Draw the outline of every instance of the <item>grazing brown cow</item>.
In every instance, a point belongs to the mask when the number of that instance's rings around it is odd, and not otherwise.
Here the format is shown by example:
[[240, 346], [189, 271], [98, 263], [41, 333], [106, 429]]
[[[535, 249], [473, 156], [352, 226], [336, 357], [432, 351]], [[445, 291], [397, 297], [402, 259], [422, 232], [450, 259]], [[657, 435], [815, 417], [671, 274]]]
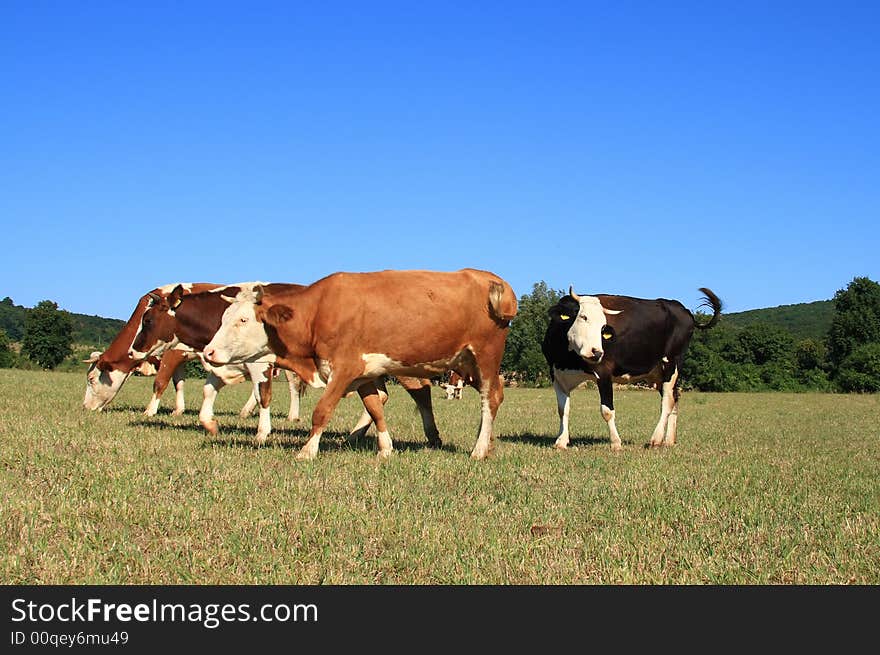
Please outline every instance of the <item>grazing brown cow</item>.
[[386, 374], [429, 378], [453, 369], [481, 394], [481, 423], [472, 457], [482, 459], [490, 453], [493, 421], [503, 398], [503, 386], [499, 370], [509, 325], [517, 310], [516, 296], [508, 283], [492, 273], [466, 268], [456, 272], [400, 271], [332, 274], [300, 290], [272, 294], [257, 286], [253, 298], [234, 301], [223, 315], [222, 325], [202, 354], [207, 362], [217, 364], [250, 361], [274, 355], [276, 365], [293, 370], [303, 379], [326, 383], [327, 388], [314, 409], [309, 439], [296, 459], [313, 459], [317, 455], [320, 437], [342, 395], [357, 389], [377, 425], [379, 456], [388, 456], [393, 449], [374, 380]]
[[[173, 348], [199, 353], [211, 339], [220, 326], [223, 313], [229, 306], [228, 298], [234, 298], [243, 291], [250, 298], [255, 286], [259, 285], [270, 294], [302, 289], [303, 285], [294, 284], [246, 282], [226, 286], [199, 293], [185, 294], [183, 288], [178, 286], [166, 296], [155, 296], [144, 313], [128, 354], [139, 362]], [[226, 384], [236, 382], [247, 376], [255, 386], [253, 396], [258, 401], [260, 417], [256, 440], [263, 444], [271, 431], [269, 407], [271, 396], [273, 365], [270, 360], [217, 366], [203, 362], [210, 374], [204, 388], [205, 399], [199, 418], [203, 426], [212, 434], [217, 434], [217, 423], [213, 415], [213, 404], [217, 394]], [[403, 377], [398, 380], [417, 403], [428, 443], [436, 447], [441, 445], [433, 414], [430, 393], [430, 381]], [[290, 383], [291, 401], [290, 420], [298, 420], [299, 398], [304, 391], [305, 383], [290, 370], [284, 370]], [[364, 435], [372, 422], [371, 416], [366, 410], [350, 434], [353, 439]], [[383, 404], [388, 397], [384, 382], [379, 382], [379, 391]]]
[[[139, 326], [143, 314], [153, 295], [166, 296], [178, 285], [171, 284], [154, 289], [140, 298], [129, 320], [103, 353], [95, 352], [85, 362], [90, 364], [87, 373], [87, 384], [82, 407], [91, 410], [102, 410], [115, 398], [125, 381], [143, 362], [133, 360], [127, 352]], [[155, 415], [159, 406], [159, 399], [172, 379], [176, 392], [176, 398], [174, 414], [182, 414], [185, 408], [183, 391], [183, 362], [195, 358], [193, 354], [177, 351], [167, 351], [159, 361], [153, 388], [153, 394], [144, 413], [149, 416]], [[187, 283], [182, 285], [185, 293], [205, 291], [221, 285], [206, 283]]]

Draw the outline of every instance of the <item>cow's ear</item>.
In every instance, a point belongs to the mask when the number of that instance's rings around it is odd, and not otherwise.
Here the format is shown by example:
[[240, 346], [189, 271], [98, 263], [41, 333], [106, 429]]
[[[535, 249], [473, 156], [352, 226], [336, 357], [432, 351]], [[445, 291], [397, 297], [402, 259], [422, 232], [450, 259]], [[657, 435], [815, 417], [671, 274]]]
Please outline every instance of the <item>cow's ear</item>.
[[277, 305], [274, 305], [264, 312], [264, 322], [274, 327], [290, 320], [294, 314], [294, 310], [288, 306], [281, 304]]
[[572, 312], [567, 308], [561, 304], [557, 304], [550, 308], [548, 312], [551, 322], [556, 323], [566, 323], [571, 321], [573, 317]]
[[109, 363], [102, 359], [99, 359], [96, 364], [97, 368], [102, 371], [108, 372], [112, 370], [112, 366]]
[[182, 285], [178, 284], [171, 292], [168, 297], [168, 304], [170, 309], [173, 310], [177, 308], [180, 304], [182, 300], [184, 293], [184, 289]]

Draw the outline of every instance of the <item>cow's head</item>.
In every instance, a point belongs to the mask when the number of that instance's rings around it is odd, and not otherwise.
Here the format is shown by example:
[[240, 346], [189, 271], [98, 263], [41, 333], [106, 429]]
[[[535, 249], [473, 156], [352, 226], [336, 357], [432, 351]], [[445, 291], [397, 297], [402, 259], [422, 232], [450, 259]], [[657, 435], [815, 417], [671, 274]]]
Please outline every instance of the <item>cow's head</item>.
[[293, 317], [293, 310], [285, 305], [272, 305], [264, 302], [263, 287], [257, 284], [252, 291], [242, 291], [236, 297], [222, 296], [230, 305], [224, 312], [220, 327], [203, 351], [203, 355], [208, 364], [217, 365], [254, 361], [272, 356], [266, 326], [275, 327]]
[[569, 296], [562, 299], [550, 312], [551, 320], [563, 323], [569, 326], [567, 332], [569, 349], [577, 354], [589, 364], [599, 364], [605, 353], [605, 342], [612, 337], [613, 333], [607, 325], [606, 315], [620, 314], [620, 310], [612, 310], [604, 308], [596, 296], [578, 296], [570, 286]]
[[101, 352], [96, 351], [91, 353], [90, 358], [83, 360], [89, 367], [87, 373], [87, 383], [83, 403], [83, 407], [88, 410], [99, 411], [112, 401], [125, 381], [131, 373], [113, 367], [103, 356]]
[[159, 356], [178, 342], [175, 332], [176, 324], [175, 311], [182, 301], [184, 290], [183, 285], [177, 285], [166, 297], [153, 293], [149, 294], [150, 298], [128, 353], [133, 360], [140, 361], [144, 360], [151, 356]]

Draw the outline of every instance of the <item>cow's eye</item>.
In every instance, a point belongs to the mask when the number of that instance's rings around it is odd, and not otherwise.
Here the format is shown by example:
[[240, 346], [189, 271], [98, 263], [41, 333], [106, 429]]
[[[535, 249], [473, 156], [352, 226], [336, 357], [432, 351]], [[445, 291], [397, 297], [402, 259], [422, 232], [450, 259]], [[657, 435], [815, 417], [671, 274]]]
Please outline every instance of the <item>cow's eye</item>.
[[588, 323], [588, 319], [586, 315], [580, 315], [579, 318], [584, 321], [587, 321]]
[[241, 323], [247, 323], [248, 321], [248, 317], [243, 317], [245, 316], [241, 317], [239, 319]]

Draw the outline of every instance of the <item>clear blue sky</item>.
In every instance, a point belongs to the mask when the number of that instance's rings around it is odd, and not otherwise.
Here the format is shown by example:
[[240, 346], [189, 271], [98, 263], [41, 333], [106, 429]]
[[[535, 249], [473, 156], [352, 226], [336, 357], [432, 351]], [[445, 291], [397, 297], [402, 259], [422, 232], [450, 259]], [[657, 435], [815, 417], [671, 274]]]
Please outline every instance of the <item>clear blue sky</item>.
[[829, 298], [856, 276], [880, 277], [880, 3], [864, 2], [300, 2], [6, 2], [0, 6], [0, 294], [28, 307], [49, 298], [70, 311], [127, 319], [139, 295], [158, 285], [178, 281], [236, 282], [254, 279], [306, 283], [338, 270], [486, 268], [502, 275], [521, 296], [542, 279], [553, 288], [679, 299], [695, 309], [701, 285], [714, 289], [731, 312]]

